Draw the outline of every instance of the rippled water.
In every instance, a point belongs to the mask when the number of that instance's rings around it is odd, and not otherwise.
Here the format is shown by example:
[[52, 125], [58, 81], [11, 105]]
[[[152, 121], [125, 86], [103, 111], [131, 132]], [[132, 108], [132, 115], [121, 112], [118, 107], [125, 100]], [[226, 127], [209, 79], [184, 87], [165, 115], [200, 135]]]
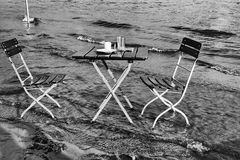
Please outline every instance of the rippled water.
[[[187, 149], [186, 141], [190, 139], [206, 143], [211, 149], [210, 153], [199, 158], [221, 157], [232, 159], [239, 156], [239, 134], [240, 130], [239, 107], [240, 46], [240, 2], [236, 0], [221, 0], [217, 1], [207, 0], [150, 0], [146, 1], [138, 0], [29, 0], [30, 16], [38, 18], [38, 23], [31, 24], [29, 29], [22, 21], [25, 13], [24, 0], [20, 1], [10, 0], [0, 0], [0, 42], [15, 37], [25, 49], [27, 61], [33, 73], [52, 72], [67, 73], [68, 86], [62, 86], [57, 90], [62, 97], [57, 100], [65, 107], [61, 110], [53, 109], [63, 120], [48, 126], [43, 126], [57, 139], [61, 139], [61, 136], [81, 146], [80, 142], [90, 143], [97, 148], [114, 152], [112, 139], [117, 139], [117, 143], [126, 145], [130, 142], [141, 145], [144, 152], [138, 150], [137, 155], [149, 156], [154, 157], [155, 153], [160, 157], [170, 158], [177, 157], [186, 158], [183, 152]], [[191, 120], [192, 127], [187, 132], [186, 137], [177, 131], [181, 127], [181, 119], [177, 119], [173, 125], [169, 122], [159, 123], [157, 129], [151, 133], [149, 129], [156, 114], [164, 109], [164, 106], [150, 108], [142, 120], [137, 115], [150, 96], [150, 92], [139, 81], [139, 76], [150, 75], [170, 75], [172, 64], [176, 59], [175, 52], [178, 48], [181, 39], [186, 36], [202, 42], [203, 46], [190, 89], [189, 94], [181, 106]], [[100, 118], [100, 122], [92, 125], [89, 122], [107, 92], [93, 67], [87, 61], [77, 61], [71, 58], [71, 55], [84, 52], [89, 46], [100, 45], [105, 41], [116, 41], [116, 36], [125, 36], [127, 45], [138, 46], [145, 46], [149, 48], [150, 53], [147, 61], [134, 63], [133, 68], [123, 85], [124, 90], [129, 95], [137, 109], [129, 113], [139, 125], [137, 129], [125, 122], [122, 113], [114, 108], [116, 104], [112, 102]], [[29, 99], [16, 86], [16, 80], [12, 80], [13, 71], [5, 56], [1, 53], [0, 73], [3, 86], [10, 83], [12, 88], [8, 87], [9, 90], [0, 90], [1, 103], [7, 102], [2, 106], [7, 108], [2, 114], [9, 118], [13, 114], [20, 111], [11, 103]], [[49, 119], [46, 115], [41, 117], [38, 110], [32, 110], [26, 120], [31, 122], [43, 124], [38, 119]], [[125, 64], [118, 62], [114, 63], [108, 62], [112, 69], [119, 76]], [[0, 130], [1, 134], [6, 136], [1, 143], [10, 137], [4, 130]], [[174, 147], [169, 147], [168, 143], [178, 146], [175, 153]], [[102, 134], [88, 132], [89, 128]], [[222, 83], [227, 84], [227, 88], [221, 87]], [[54, 135], [56, 127], [60, 132]], [[170, 137], [170, 139], [165, 139], [160, 136]], [[149, 149], [144, 145], [149, 142]], [[27, 106], [27, 101], [21, 109]], [[135, 154], [134, 146], [131, 151]], [[7, 111], [10, 107], [12, 112]], [[177, 136], [176, 140], [171, 138]], [[220, 84], [211, 83], [213, 81]], [[129, 134], [133, 137], [128, 138]], [[155, 150], [152, 154], [151, 149]]]
[[[165, 0], [160, 1], [154, 0], [145, 1], [137, 0], [119, 0], [61, 0], [57, 1], [51, 0], [45, 0], [33, 1], [29, 0], [30, 12], [30, 16], [41, 19], [39, 25], [33, 26], [27, 31], [33, 34], [39, 34], [43, 33], [54, 39], [53, 42], [62, 45], [68, 45], [72, 49], [78, 51], [78, 46], [80, 43], [76, 42], [76, 37], [83, 41], [99, 42], [104, 41], [116, 41], [116, 36], [123, 36], [127, 39], [127, 43], [147, 46], [155, 51], [159, 51], [163, 52], [177, 48], [181, 39], [185, 36], [201, 41], [204, 45], [202, 52], [201, 59], [206, 60], [211, 63], [227, 67], [229, 69], [234, 69], [236, 75], [239, 75], [239, 64], [240, 32], [239, 28], [240, 22], [239, 0], [223, 0], [219, 1], [203, 0], [183, 0], [185, 1]], [[25, 34], [23, 25], [21, 21], [25, 11], [24, 1], [1, 0], [1, 22], [0, 26], [1, 40], [5, 40], [9, 37], [21, 36], [18, 34]]]

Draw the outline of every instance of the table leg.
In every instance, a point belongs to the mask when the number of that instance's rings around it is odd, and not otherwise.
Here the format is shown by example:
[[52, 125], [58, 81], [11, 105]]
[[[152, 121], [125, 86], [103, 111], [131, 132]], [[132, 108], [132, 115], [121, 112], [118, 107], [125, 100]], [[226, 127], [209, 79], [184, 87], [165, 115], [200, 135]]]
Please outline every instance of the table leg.
[[95, 121], [101, 112], [108, 102], [112, 96], [113, 96], [121, 109], [122, 110], [129, 121], [130, 123], [134, 123], [133, 122], [127, 112], [124, 108], [123, 106], [116, 95], [115, 92], [119, 87], [120, 85], [126, 77], [130, 70], [132, 65], [132, 63], [129, 63], [127, 68], [124, 71], [113, 87], [113, 89], [110, 85], [107, 80], [102, 73], [98, 67], [95, 62], [92, 62], [94, 67], [103, 80], [106, 85], [110, 91], [109, 93], [104, 100], [100, 106], [98, 111], [94, 117], [92, 121]]

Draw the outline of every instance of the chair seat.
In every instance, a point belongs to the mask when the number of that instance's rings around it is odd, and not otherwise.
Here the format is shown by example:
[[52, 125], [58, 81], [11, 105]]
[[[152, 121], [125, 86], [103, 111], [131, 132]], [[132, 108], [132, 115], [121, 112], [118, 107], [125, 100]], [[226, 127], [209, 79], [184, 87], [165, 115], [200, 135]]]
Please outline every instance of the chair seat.
[[37, 86], [41, 85], [42, 86], [46, 86], [58, 83], [61, 83], [65, 77], [67, 75], [63, 74], [42, 74], [40, 75], [35, 75], [37, 76], [33, 77], [33, 81], [30, 83], [24, 85], [27, 86]]
[[152, 90], [153, 90], [153, 88], [167, 89], [180, 92], [183, 91], [184, 87], [175, 83], [170, 79], [166, 77], [162, 79], [153, 77], [140, 77], [140, 78], [144, 84]]

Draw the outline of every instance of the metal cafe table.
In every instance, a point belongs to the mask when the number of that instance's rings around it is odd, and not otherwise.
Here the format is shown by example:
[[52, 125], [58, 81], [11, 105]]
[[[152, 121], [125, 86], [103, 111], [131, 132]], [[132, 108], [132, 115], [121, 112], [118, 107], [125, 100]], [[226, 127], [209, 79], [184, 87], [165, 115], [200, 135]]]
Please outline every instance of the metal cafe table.
[[[148, 52], [147, 48], [135, 48], [132, 50], [121, 50], [113, 49], [109, 50], [103, 49], [97, 49], [94, 47], [91, 49], [86, 53], [82, 55], [76, 54], [72, 56], [72, 58], [89, 60], [93, 65], [96, 70], [109, 90], [109, 92], [104, 100], [100, 106], [98, 111], [92, 120], [93, 121], [95, 121], [104, 108], [111, 98], [112, 96], [115, 99], [119, 106], [126, 116], [130, 123], [134, 123], [130, 117], [115, 93], [118, 88], [122, 95], [128, 104], [130, 108], [132, 108], [132, 104], [131, 103], [128, 99], [123, 93], [120, 87], [121, 84], [128, 74], [131, 69], [133, 62], [138, 61], [143, 61], [147, 59], [147, 56]], [[107, 60], [110, 61], [115, 61], [113, 60], [122, 61], [127, 61], [128, 63], [127, 67], [126, 67], [121, 75], [118, 79], [115, 78], [112, 72], [108, 66], [106, 62]], [[111, 86], [106, 78], [100, 70], [96, 63], [97, 59], [98, 60], [102, 61], [110, 76], [113, 80], [116, 83], [112, 86]]]

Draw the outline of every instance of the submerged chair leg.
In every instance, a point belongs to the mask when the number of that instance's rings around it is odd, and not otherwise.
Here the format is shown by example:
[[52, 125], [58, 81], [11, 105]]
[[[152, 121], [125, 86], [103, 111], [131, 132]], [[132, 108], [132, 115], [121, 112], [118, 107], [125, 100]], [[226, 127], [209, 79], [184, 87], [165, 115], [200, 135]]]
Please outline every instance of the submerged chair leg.
[[169, 108], [165, 110], [165, 111], [158, 115], [158, 116], [154, 121], [152, 128], [154, 128], [159, 118], [166, 113], [172, 109], [172, 108], [169, 107]]
[[169, 107], [169, 108], [164, 111], [158, 115], [158, 116], [155, 120], [152, 127], [153, 128], [155, 127], [156, 123], [161, 116], [162, 116], [166, 113], [171, 110], [173, 110], [174, 113], [173, 114], [171, 117], [174, 117], [175, 115], [175, 111], [181, 114], [184, 118], [186, 122], [186, 124], [190, 126], [190, 124], [186, 115], [180, 110], [174, 107], [177, 106], [179, 104], [181, 100], [174, 104], [167, 99], [162, 96], [167, 92], [163, 92], [162, 94], [159, 94], [154, 88], [153, 91], [164, 104]]
[[144, 106], [140, 115], [141, 116], [142, 116], [144, 112], [147, 107], [148, 106], [153, 102], [159, 98], [157, 97], [156, 97], [150, 101]]
[[[60, 104], [48, 94], [45, 95], [50, 99], [60, 108], [61, 108]], [[40, 90], [43, 94], [45, 91], [44, 90], [40, 88]]]
[[171, 107], [170, 107], [160, 114], [158, 116], [155, 120], [153, 124], [152, 128], [154, 128], [159, 118], [169, 111], [172, 110], [174, 111], [174, 117], [175, 115], [175, 111], [179, 113], [183, 116], [185, 120], [187, 125], [190, 126], [190, 125], [189, 121], [187, 117], [182, 111], [178, 109], [173, 106]]
[[29, 107], [25, 110], [24, 111], [21, 115], [21, 118], [23, 118], [23, 117], [27, 111], [31, 109], [35, 104], [38, 104], [50, 114], [53, 119], [55, 118], [52, 112], [40, 102], [36, 100], [34, 100]]
[[189, 120], [188, 119], [186, 115], [180, 110], [174, 107], [173, 106], [173, 110], [174, 110], [182, 115], [185, 119], [187, 125], [190, 126]]
[[27, 109], [26, 108], [22, 114], [21, 113], [21, 118], [23, 118], [23, 117], [27, 111], [31, 109], [36, 103], [36, 101], [34, 100]]
[[[156, 100], [159, 99], [162, 101], [164, 101], [160, 99], [164, 98], [162, 96], [166, 93], [167, 93], [168, 90], [167, 90], [163, 92], [159, 95], [159, 93], [154, 89], [150, 91], [155, 95], [156, 95], [156, 97], [148, 102], [143, 108], [141, 113], [140, 116], [142, 116], [144, 112], [147, 107], [148, 106]], [[166, 103], [165, 101], [164, 103]], [[167, 103], [169, 103], [168, 101]]]
[[25, 111], [21, 114], [21, 118], [23, 117], [25, 113], [29, 110], [36, 104], [38, 104], [44, 109], [51, 115], [53, 119], [55, 118], [52, 112], [40, 102], [39, 102], [44, 96], [48, 96], [46, 95], [57, 85], [55, 84], [53, 85], [45, 91], [42, 95], [37, 98], [33, 97], [25, 87], [24, 89], [25, 91], [28, 95], [30, 97], [34, 100], [28, 108], [24, 110]]

